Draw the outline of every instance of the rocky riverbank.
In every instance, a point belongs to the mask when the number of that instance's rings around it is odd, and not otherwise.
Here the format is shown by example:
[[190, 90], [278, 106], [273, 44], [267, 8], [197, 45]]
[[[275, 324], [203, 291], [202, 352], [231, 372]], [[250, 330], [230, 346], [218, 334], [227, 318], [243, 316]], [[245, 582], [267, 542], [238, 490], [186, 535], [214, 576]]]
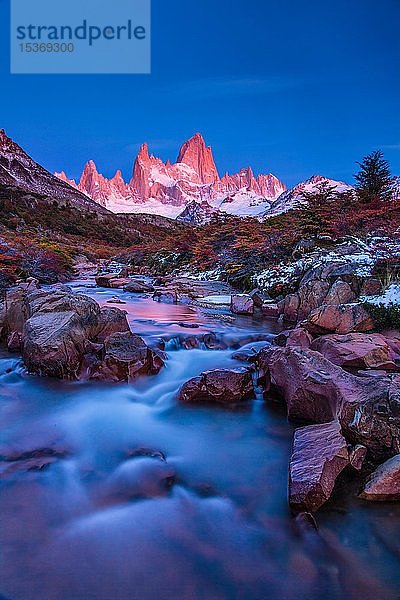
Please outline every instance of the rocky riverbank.
[[[400, 332], [395, 330], [376, 333], [374, 321], [359, 298], [369, 294], [382, 292], [382, 286], [376, 278], [358, 275], [358, 264], [334, 262], [310, 268], [301, 280], [297, 291], [276, 302], [259, 288], [248, 294], [240, 294], [223, 282], [204, 281], [181, 277], [152, 278], [147, 275], [135, 275], [129, 270], [97, 275], [95, 284], [104, 288], [117, 289], [162, 303], [186, 304], [206, 310], [219, 308], [220, 318], [230, 319], [229, 315], [244, 315], [260, 321], [273, 318], [292, 326], [271, 339], [264, 336], [237, 345], [233, 358], [242, 362], [242, 367], [208, 370], [184, 383], [177, 395], [177, 401], [186, 404], [215, 404], [232, 407], [246, 405], [256, 397], [263, 397], [268, 404], [273, 396], [286, 403], [288, 419], [303, 426], [296, 430], [289, 470], [289, 502], [293, 512], [318, 510], [332, 495], [336, 481], [344, 472], [359, 482], [361, 497], [368, 500], [400, 500]], [[124, 310], [114, 307], [101, 307], [94, 300], [63, 285], [44, 290], [31, 278], [7, 292], [0, 320], [1, 340], [9, 351], [20, 352], [28, 372], [43, 376], [115, 382], [131, 382], [141, 376], [157, 375], [168, 359], [163, 340], [151, 347], [138, 335], [131, 331]], [[214, 349], [234, 347], [212, 333], [184, 335], [183, 348], [209, 347]]]

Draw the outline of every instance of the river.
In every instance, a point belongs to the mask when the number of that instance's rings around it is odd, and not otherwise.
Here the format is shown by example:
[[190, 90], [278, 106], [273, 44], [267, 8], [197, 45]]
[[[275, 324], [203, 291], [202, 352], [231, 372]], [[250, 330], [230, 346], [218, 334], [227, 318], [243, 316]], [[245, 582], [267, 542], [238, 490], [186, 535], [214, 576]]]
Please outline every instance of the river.
[[[116, 385], [82, 382], [61, 382], [27, 375], [18, 356], [2, 353], [0, 357], [0, 406], [1, 428], [0, 455], [15, 449], [16, 454], [36, 448], [53, 448], [55, 459], [42, 470], [0, 472], [0, 598], [10, 600], [218, 600], [399, 598], [400, 575], [400, 510], [397, 504], [369, 504], [339, 493], [318, 514], [319, 533], [291, 519], [287, 504], [287, 476], [293, 431], [282, 406], [274, 401], [257, 400], [239, 410], [210, 407], [177, 406], [175, 396], [183, 382], [207, 369], [240, 365], [232, 357], [233, 349], [259, 338], [269, 339], [278, 327], [243, 316], [232, 321], [223, 309], [201, 310], [185, 305], [164, 304], [117, 290], [95, 288], [80, 280], [72, 285], [108, 307], [115, 298], [127, 304], [115, 305], [127, 311], [131, 328], [151, 343], [160, 338], [166, 339], [167, 366], [158, 376], [145, 378], [133, 384]], [[182, 337], [213, 331], [228, 341], [228, 350], [182, 349]]]

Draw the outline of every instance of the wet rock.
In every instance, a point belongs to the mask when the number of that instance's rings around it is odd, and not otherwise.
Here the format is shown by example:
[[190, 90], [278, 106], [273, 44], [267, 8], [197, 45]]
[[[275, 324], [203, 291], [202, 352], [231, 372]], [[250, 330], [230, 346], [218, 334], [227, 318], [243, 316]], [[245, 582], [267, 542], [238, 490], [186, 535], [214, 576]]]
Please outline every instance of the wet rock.
[[301, 512], [296, 515], [295, 520], [296, 529], [300, 535], [304, 535], [310, 533], [314, 533], [318, 532], [318, 526], [315, 517], [309, 512]]
[[301, 327], [296, 327], [295, 329], [289, 330], [282, 332], [275, 337], [273, 341], [274, 345], [282, 347], [286, 346], [297, 347], [301, 348], [306, 349], [310, 348], [312, 341], [312, 336], [306, 330]]
[[115, 333], [120, 333], [130, 331], [125, 312], [117, 308], [111, 307], [106, 307], [101, 309], [97, 319], [96, 325], [93, 328], [91, 335], [97, 342], [103, 342], [106, 338]]
[[184, 336], [180, 338], [180, 346], [185, 349], [189, 350], [194, 349], [198, 349], [202, 347], [203, 345], [203, 336], [189, 335], [191, 336]]
[[270, 347], [270, 342], [265, 341], [256, 342], [247, 344], [243, 346], [238, 350], [232, 354], [232, 359], [244, 362], [256, 363], [258, 360], [258, 355], [261, 350], [266, 347]]
[[354, 470], [359, 471], [362, 469], [367, 453], [367, 449], [364, 445], [358, 444], [349, 451], [349, 459], [350, 465]]
[[116, 304], [125, 305], [126, 303], [126, 302], [118, 298], [113, 298], [106, 301], [108, 302], [106, 303], [111, 304]]
[[344, 304], [342, 305], [324, 305], [312, 311], [304, 325], [307, 330], [313, 334], [320, 335], [330, 333], [337, 333], [346, 334], [352, 332], [367, 332], [374, 329], [374, 323], [362, 304]]
[[8, 448], [4, 446], [0, 448], [0, 479], [8, 479], [14, 475], [20, 473], [24, 473], [42, 471], [58, 461], [58, 460], [66, 457], [69, 453], [68, 449], [57, 446], [41, 447], [29, 449], [21, 449]]
[[92, 367], [90, 373], [91, 379], [116, 382], [130, 382], [143, 375], [154, 375], [158, 373], [164, 365], [162, 360], [157, 353], [147, 346], [143, 339], [139, 336], [130, 332], [117, 333], [113, 334], [104, 340], [104, 357], [101, 363]]
[[319, 353], [292, 347], [274, 348], [262, 350], [259, 356], [259, 366], [261, 375], [268, 373], [274, 386], [286, 401], [289, 418], [317, 423], [325, 423], [335, 419], [342, 396], [341, 383], [345, 387], [347, 375], [342, 370], [323, 358]]
[[127, 284], [123, 288], [125, 292], [136, 293], [143, 293], [154, 292], [154, 288], [152, 285], [145, 282], [141, 280], [132, 280]]
[[198, 323], [182, 322], [178, 322], [177, 324], [181, 327], [187, 329], [196, 329], [200, 328], [200, 325]]
[[257, 289], [252, 290], [249, 295], [252, 300], [253, 300], [254, 306], [261, 309], [266, 302], [271, 302], [271, 298], [268, 293], [262, 290], [257, 288]]
[[363, 491], [360, 495], [361, 498], [371, 501], [389, 501], [400, 500], [400, 453], [388, 460], [383, 464], [372, 474]]
[[23, 345], [22, 354], [25, 364], [30, 372], [47, 376], [70, 379], [78, 378], [83, 360], [85, 341], [91, 337], [92, 328], [97, 324], [100, 313], [100, 308], [94, 300], [82, 295], [56, 291], [37, 290], [27, 294], [25, 298], [29, 316], [24, 326], [23, 333]]
[[262, 313], [265, 318], [277, 318], [280, 316], [281, 312], [279, 307], [278, 304], [274, 303], [266, 303], [261, 306]]
[[212, 350], [222, 350], [227, 349], [228, 345], [225, 341], [222, 336], [212, 332], [202, 335], [202, 340], [206, 348]]
[[9, 463], [4, 463], [0, 462], [0, 479], [8, 479], [14, 475], [20, 473], [35, 472], [42, 471], [46, 469], [59, 460], [54, 457], [49, 456], [40, 457], [28, 459], [21, 461]]
[[254, 392], [251, 372], [246, 368], [238, 368], [236, 369], [217, 369], [204, 372], [197, 377], [191, 379], [182, 386], [178, 394], [178, 401], [186, 404], [205, 403], [218, 403], [228, 405], [236, 404], [243, 401], [247, 401], [254, 398]]
[[232, 295], [231, 300], [230, 310], [235, 314], [252, 315], [254, 311], [254, 302], [252, 298], [248, 295], [244, 294], [238, 294], [236, 295]]
[[40, 313], [27, 320], [24, 330], [24, 343], [22, 355], [25, 364], [30, 372], [45, 376], [57, 377], [63, 379], [78, 379], [82, 363], [87, 335], [84, 327], [76, 313], [72, 311], [64, 311], [53, 313]]
[[325, 358], [318, 352], [289, 347], [282, 348], [272, 347], [261, 351], [258, 360], [260, 383], [270, 380], [274, 387], [286, 401], [289, 418], [316, 423], [323, 423], [339, 419], [343, 434], [351, 444], [362, 444], [366, 446], [371, 457], [376, 460], [383, 460], [400, 452], [400, 376], [372, 377], [357, 377], [345, 371]]
[[118, 274], [114, 273], [113, 274], [109, 274], [99, 275], [95, 277], [95, 281], [97, 286], [102, 287], [111, 287], [110, 285], [110, 281], [116, 279]]
[[379, 334], [350, 333], [346, 335], [332, 334], [317, 338], [311, 345], [311, 349], [319, 352], [332, 362], [337, 365], [345, 367], [391, 370], [395, 371], [400, 369], [395, 364], [392, 359], [392, 352], [383, 335]]
[[21, 333], [17, 331], [12, 331], [14, 332], [11, 332], [7, 339], [7, 348], [9, 352], [14, 352], [16, 353], [21, 351], [22, 345], [22, 333]]
[[128, 460], [121, 464], [110, 477], [106, 484], [108, 495], [126, 499], [148, 497], [148, 498], [166, 495], [171, 487], [175, 480], [175, 470], [164, 461], [156, 460], [150, 457], [143, 456]]
[[369, 454], [373, 460], [381, 461], [400, 453], [400, 376], [388, 376], [378, 378], [354, 377], [353, 384], [347, 395], [343, 399], [339, 414], [342, 430], [347, 439], [353, 444], [362, 444], [366, 446]]
[[147, 457], [160, 460], [164, 462], [166, 461], [166, 457], [164, 453], [160, 450], [155, 449], [151, 448], [140, 447], [138, 448], [132, 448], [128, 449], [127, 453], [127, 457], [132, 458], [143, 457]]
[[340, 432], [340, 425], [336, 422], [325, 424], [313, 425], [297, 429], [294, 436], [293, 453], [290, 461], [289, 474], [289, 502], [291, 507], [295, 512], [302, 511], [316, 511], [329, 499], [332, 493], [337, 477], [349, 463], [349, 459], [346, 441]]
[[[92, 299], [80, 294], [75, 294], [69, 289], [58, 289], [45, 290], [31, 287], [26, 283], [11, 291], [12, 304], [5, 307], [4, 318], [8, 325], [13, 324], [19, 331], [14, 330], [8, 341], [16, 341], [15, 348], [21, 347], [24, 362], [30, 372], [41, 375], [66, 379], [78, 379], [81, 375], [82, 369], [97, 365], [103, 342], [117, 333], [131, 334], [125, 313], [117, 308], [100, 308], [98, 304]], [[149, 355], [146, 365], [151, 373], [156, 371], [161, 359], [154, 354]]]
[[127, 285], [129, 284], [130, 280], [129, 278], [123, 277], [117, 277], [119, 278], [110, 279], [108, 283], [108, 287], [115, 289], [122, 289]]
[[180, 299], [178, 293], [174, 290], [168, 290], [164, 291], [156, 291], [153, 295], [153, 300], [157, 301], [158, 302], [170, 304], [176, 304], [178, 303]]

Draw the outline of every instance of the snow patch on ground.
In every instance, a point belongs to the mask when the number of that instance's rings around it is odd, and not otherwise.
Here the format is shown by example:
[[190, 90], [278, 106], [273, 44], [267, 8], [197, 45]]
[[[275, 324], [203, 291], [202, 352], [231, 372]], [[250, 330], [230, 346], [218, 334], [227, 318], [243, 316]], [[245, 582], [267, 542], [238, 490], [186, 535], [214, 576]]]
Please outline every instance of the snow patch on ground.
[[330, 250], [319, 248], [299, 259], [289, 262], [282, 262], [257, 274], [253, 278], [254, 283], [261, 288], [265, 288], [288, 284], [296, 277], [300, 277], [309, 269], [331, 262], [355, 264], [354, 273], [360, 277], [369, 277], [372, 273], [375, 264], [378, 259], [400, 256], [400, 245], [398, 241], [388, 240], [382, 237], [373, 237], [366, 243], [357, 238], [352, 238]]
[[388, 306], [392, 304], [400, 305], [400, 284], [395, 283], [389, 286], [382, 295], [378, 296], [365, 296], [360, 300], [376, 305], [381, 305]]
[[221, 305], [230, 305], [231, 301], [231, 296], [229, 295], [210, 295], [212, 296], [201, 297], [197, 299], [198, 302], [203, 303]]
[[219, 266], [212, 270], [192, 272], [193, 271], [184, 271], [176, 272], [175, 274], [180, 277], [188, 278], [200, 281], [219, 281], [222, 273], [222, 268]]

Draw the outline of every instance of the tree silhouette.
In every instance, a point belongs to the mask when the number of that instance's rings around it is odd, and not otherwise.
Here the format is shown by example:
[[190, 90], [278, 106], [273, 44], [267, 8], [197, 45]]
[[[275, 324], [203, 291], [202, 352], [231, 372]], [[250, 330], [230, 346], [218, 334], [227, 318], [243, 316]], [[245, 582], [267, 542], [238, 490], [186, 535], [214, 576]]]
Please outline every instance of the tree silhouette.
[[382, 201], [386, 201], [393, 198], [393, 187], [394, 182], [390, 172], [389, 163], [383, 157], [382, 151], [377, 150], [364, 157], [363, 161], [359, 163], [360, 169], [355, 176], [357, 183], [356, 187], [358, 196], [361, 201], [366, 203], [378, 200]]

